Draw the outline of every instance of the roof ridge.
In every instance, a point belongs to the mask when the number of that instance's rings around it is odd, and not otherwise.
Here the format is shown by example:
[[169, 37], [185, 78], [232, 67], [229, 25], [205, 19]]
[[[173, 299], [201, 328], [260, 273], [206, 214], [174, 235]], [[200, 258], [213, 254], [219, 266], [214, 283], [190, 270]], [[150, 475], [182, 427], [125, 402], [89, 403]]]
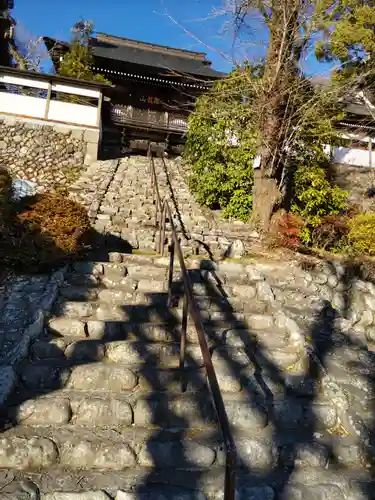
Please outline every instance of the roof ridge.
[[[96, 32], [96, 40], [99, 41], [111, 43], [111, 41], [120, 45], [125, 46], [142, 48], [146, 50], [159, 52], [162, 53], [168, 53], [176, 55], [180, 55], [182, 57], [190, 58], [204, 62], [207, 54], [205, 52], [193, 51], [150, 42], [146, 42], [132, 39], [109, 34], [101, 32]], [[92, 38], [94, 41], [95, 37]]]

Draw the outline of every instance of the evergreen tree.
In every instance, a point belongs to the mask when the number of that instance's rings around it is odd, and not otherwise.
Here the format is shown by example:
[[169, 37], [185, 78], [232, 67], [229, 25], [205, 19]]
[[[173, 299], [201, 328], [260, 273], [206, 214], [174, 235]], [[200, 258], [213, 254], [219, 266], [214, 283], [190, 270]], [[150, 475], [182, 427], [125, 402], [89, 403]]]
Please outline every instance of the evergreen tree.
[[341, 65], [335, 73], [336, 78], [343, 80], [353, 77], [365, 78], [369, 77], [374, 84], [375, 60], [375, 0], [341, 0], [337, 2], [333, 0], [320, 0], [318, 12], [317, 22], [324, 35], [323, 39], [316, 44], [316, 54], [319, 59], [327, 61], [337, 61]]
[[93, 33], [94, 29], [93, 22], [83, 20], [76, 23], [71, 30], [72, 34], [72, 39], [70, 49], [65, 55], [61, 63], [58, 71], [60, 75], [89, 81], [108, 82], [108, 80], [103, 76], [93, 72], [92, 67], [94, 62], [91, 48], [89, 45], [89, 41], [90, 37]]

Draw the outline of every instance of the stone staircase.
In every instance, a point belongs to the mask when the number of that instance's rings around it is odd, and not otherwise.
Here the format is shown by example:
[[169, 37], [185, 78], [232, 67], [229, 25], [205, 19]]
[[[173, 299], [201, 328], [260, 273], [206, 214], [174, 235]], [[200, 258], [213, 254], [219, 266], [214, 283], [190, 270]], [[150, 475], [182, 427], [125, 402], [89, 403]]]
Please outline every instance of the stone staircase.
[[[1, 413], [2, 433], [0, 449], [1, 500], [147, 500], [222, 500], [225, 457], [223, 444], [208, 390], [195, 329], [189, 320], [186, 366], [182, 377], [187, 389], [181, 393], [181, 372], [179, 368], [180, 307], [167, 308], [166, 280], [168, 258], [114, 253], [109, 256], [108, 262], [76, 262], [68, 272], [43, 336], [30, 345], [28, 357], [17, 368], [19, 383]], [[368, 472], [371, 462], [363, 437], [344, 432], [346, 402], [360, 397], [346, 379], [345, 390], [330, 377], [316, 376], [305, 341], [297, 324], [282, 312], [282, 301], [254, 265], [222, 263], [216, 271], [212, 263], [192, 260], [190, 275], [206, 329], [221, 390], [238, 449], [238, 499], [245, 500], [317, 500], [332, 499], [363, 500], [367, 498], [358, 484], [369, 484]], [[178, 268], [175, 273], [174, 294], [179, 298], [182, 288]], [[286, 300], [293, 283], [289, 282], [284, 289]], [[347, 360], [341, 359], [343, 370]]]
[[[169, 258], [155, 256], [156, 232], [147, 158], [129, 157], [125, 159], [94, 163], [74, 186], [74, 198], [87, 208], [98, 232], [103, 233], [101, 252], [93, 252], [89, 261], [77, 262], [51, 281], [60, 283], [64, 278], [43, 335], [33, 341], [24, 360], [16, 366], [8, 361], [17, 372], [16, 385], [6, 404], [0, 408], [0, 500], [222, 500], [225, 469], [225, 451], [208, 387], [195, 328], [189, 319], [187, 333], [188, 341], [185, 370], [180, 371], [181, 300], [183, 285], [178, 267], [175, 272], [173, 285], [174, 305], [167, 308], [167, 273]], [[237, 500], [373, 500], [374, 432], [375, 284], [347, 276], [345, 266], [331, 264], [317, 270], [307, 270], [292, 262], [209, 261], [188, 259], [187, 264], [209, 343], [223, 398], [238, 450]], [[198, 217], [180, 178], [172, 167], [166, 177], [161, 161], [155, 161], [162, 196], [175, 194], [176, 222], [185, 254], [197, 253], [191, 241], [184, 237], [181, 220], [189, 234], [222, 251], [229, 241], [221, 240], [220, 231]], [[21, 324], [30, 313], [41, 287], [45, 296], [38, 304], [53, 302], [48, 279], [14, 288], [15, 301], [6, 310], [25, 309]], [[110, 236], [141, 250], [140, 254], [108, 253]], [[6, 343], [23, 346], [19, 324], [4, 330]]]
[[[155, 251], [157, 247], [157, 229], [155, 223], [155, 205], [153, 204], [149, 160], [146, 156], [139, 156], [135, 155], [122, 158], [119, 162], [116, 172], [100, 206], [95, 225], [96, 230], [101, 233], [106, 233], [128, 242], [133, 248], [148, 251]], [[155, 158], [155, 166], [161, 199], [169, 196], [174, 217], [173, 221], [180, 238], [181, 246], [185, 255], [193, 255], [222, 257], [228, 249], [231, 243], [239, 238], [248, 239], [249, 231], [243, 223], [234, 222], [230, 223], [222, 220], [218, 221], [211, 215], [203, 212], [189, 191], [183, 177], [180, 172], [182, 168], [178, 159], [174, 160], [167, 159], [164, 164], [161, 158]], [[170, 228], [167, 223], [167, 238]]]

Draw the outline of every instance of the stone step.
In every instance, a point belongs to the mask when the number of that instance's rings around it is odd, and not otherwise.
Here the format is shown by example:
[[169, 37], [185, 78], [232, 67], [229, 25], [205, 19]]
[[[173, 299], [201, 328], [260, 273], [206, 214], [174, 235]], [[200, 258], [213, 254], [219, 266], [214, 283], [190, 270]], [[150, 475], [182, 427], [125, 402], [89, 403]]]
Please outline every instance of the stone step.
[[[41, 500], [224, 500], [223, 486], [226, 468], [219, 466], [191, 470], [174, 468], [172, 475], [170, 468], [160, 469], [151, 474], [148, 468], [138, 466], [121, 471], [108, 471], [104, 474], [100, 471], [83, 471], [65, 470], [57, 465], [49, 468], [48, 472], [33, 472], [31, 481], [27, 471], [4, 471], [4, 476], [13, 476], [13, 481], [7, 481], [2, 488], [2, 500], [28, 500], [32, 498], [27, 491], [33, 485], [36, 492], [40, 488]], [[375, 484], [366, 471], [359, 467], [337, 473], [330, 468], [326, 470], [314, 467], [305, 468], [301, 458], [297, 458], [293, 471], [285, 485], [285, 474], [278, 468], [269, 479], [269, 473], [256, 475], [245, 468], [237, 470], [236, 500], [289, 500], [293, 499], [320, 500], [328, 498], [344, 500], [363, 500], [371, 497], [366, 494], [372, 492]]]
[[167, 271], [166, 267], [161, 267], [151, 264], [148, 265], [135, 263], [126, 264], [121, 262], [117, 263], [111, 262], [98, 262], [81, 261], [73, 263], [72, 270], [71, 275], [75, 273], [83, 275], [92, 275], [99, 278], [103, 277], [114, 280], [124, 278], [127, 276], [133, 279], [140, 280], [144, 279], [165, 280], [167, 276]]
[[[116, 472], [132, 471], [143, 468], [158, 470], [187, 470], [208, 471], [224, 465], [225, 455], [221, 438], [211, 430], [175, 432], [150, 429], [122, 428], [120, 434], [117, 430], [84, 428], [72, 426], [61, 427], [57, 430], [46, 427], [33, 427], [18, 426], [5, 432], [2, 437], [0, 451], [0, 466], [2, 470], [50, 472], [54, 468], [60, 468], [63, 475], [80, 471], [84, 478], [85, 470], [90, 473], [99, 472], [104, 476]], [[267, 476], [270, 470], [277, 472], [295, 464], [295, 468], [314, 469], [315, 473], [327, 470], [332, 473], [339, 467], [358, 470], [363, 463], [364, 469], [372, 461], [358, 446], [353, 457], [355, 445], [352, 439], [332, 440], [332, 454], [328, 439], [317, 443], [301, 433], [299, 437], [291, 433], [280, 436], [280, 441], [275, 444], [272, 440], [272, 433], [265, 431], [249, 436], [238, 433], [236, 437], [238, 456], [237, 468], [251, 470], [253, 474]]]
[[[187, 268], [193, 282], [195, 281], [211, 285], [216, 282], [214, 276], [217, 276], [223, 285], [234, 286], [233, 293], [243, 296], [250, 299], [256, 296], [257, 286], [261, 293], [269, 292], [269, 286], [265, 281], [265, 277], [256, 266], [251, 264], [231, 261], [222, 261], [218, 263], [209, 260], [199, 259], [189, 257], [186, 262]], [[162, 257], [153, 254], [145, 256], [137, 254], [128, 254], [117, 252], [111, 252], [108, 259], [117, 264], [121, 264], [129, 270], [128, 275], [135, 279], [148, 279], [151, 275], [153, 279], [159, 278], [165, 278], [169, 263], [169, 253]], [[92, 273], [90, 269], [95, 268], [96, 273], [103, 268], [99, 266], [104, 265], [103, 271], [98, 274], [105, 274], [105, 266], [109, 264], [105, 262], [95, 262], [91, 263], [85, 263], [81, 266], [77, 265], [82, 274], [88, 274]], [[175, 258], [175, 269], [174, 280], [181, 280], [178, 260]], [[290, 284], [290, 290], [297, 293], [301, 289]], [[279, 292], [280, 287], [275, 287], [275, 291]]]
[[[113, 319], [113, 308], [107, 309], [111, 319], [106, 321], [96, 319], [92, 316], [87, 318], [55, 317], [48, 324], [49, 331], [55, 338], [47, 337], [39, 339], [33, 346], [31, 355], [43, 358], [66, 360], [72, 363], [80, 361], [93, 362], [108, 358], [113, 360], [120, 352], [125, 362], [140, 356], [146, 356], [145, 360], [151, 356], [157, 362], [177, 364], [179, 353], [181, 311], [177, 311], [176, 315], [159, 313], [142, 307], [140, 315], [138, 309], [128, 310], [125, 318], [123, 307], [115, 310], [122, 314], [117, 321]], [[214, 312], [205, 316], [205, 323], [207, 339], [213, 351], [220, 352], [220, 345], [227, 346], [227, 360], [233, 360], [233, 351], [249, 353], [248, 357], [255, 356], [259, 363], [272, 369], [286, 371], [292, 373], [298, 372], [305, 373], [306, 355], [303, 338], [299, 331], [288, 331], [276, 322], [272, 316], [260, 315], [233, 315], [233, 319]], [[189, 317], [187, 332], [189, 343], [189, 356], [192, 363], [201, 363], [201, 354], [194, 344], [198, 339], [194, 325]], [[75, 307], [89, 306], [92, 314], [92, 303], [73, 303]]]
[[130, 305], [147, 304], [151, 301], [157, 300], [167, 302], [167, 283], [163, 281], [150, 281], [142, 280], [138, 282], [125, 278], [121, 283], [121, 288], [109, 289], [105, 287], [99, 287], [95, 289], [91, 286], [64, 284], [59, 291], [60, 297], [69, 301], [94, 301], [103, 303], [107, 303], [115, 305]]
[[[92, 281], [85, 284], [76, 284], [66, 283], [60, 288], [59, 293], [61, 298], [60, 302], [69, 301], [94, 301], [97, 303], [105, 303], [113, 305], [145, 305], [154, 304], [163, 305], [166, 309], [168, 297], [167, 294], [168, 285], [166, 281], [156, 281], [144, 280], [136, 281], [127, 277], [119, 281], [106, 280], [107, 286], [96, 284]], [[234, 297], [229, 300], [225, 297], [221, 296], [207, 295], [196, 295], [195, 299], [200, 310], [205, 311], [215, 312], [224, 316], [230, 317], [230, 313], [235, 311], [239, 313], [243, 312], [263, 314], [268, 308], [267, 303], [257, 299], [247, 300], [243, 297]], [[181, 301], [182, 295], [182, 287], [176, 286], [172, 286], [172, 292], [176, 306]]]
[[70, 470], [122, 471], [136, 466], [169, 468], [176, 467], [187, 468], [187, 464], [197, 467], [210, 467], [217, 461], [217, 442], [208, 446], [208, 439], [202, 439], [202, 445], [198, 440], [186, 439], [180, 439], [177, 434], [174, 438], [173, 433], [168, 433], [164, 440], [160, 439], [152, 439], [152, 431], [138, 432], [140, 431], [122, 429], [121, 435], [116, 431], [92, 429], [65, 429], [60, 427], [57, 432], [47, 428], [37, 427], [32, 429], [19, 426], [3, 435], [0, 451], [0, 468], [23, 470], [43, 470], [59, 464], [63, 469]]
[[[100, 361], [112, 363], [119, 363], [125, 366], [142, 365], [146, 363], [163, 367], [179, 367], [180, 349], [179, 342], [150, 342], [141, 338], [135, 340], [103, 341], [87, 339], [75, 341], [67, 338], [60, 338], [48, 339], [40, 338], [31, 345], [29, 357], [34, 362], [49, 360], [53, 361], [54, 366], [60, 365], [65, 366], [75, 365], [80, 362], [93, 363]], [[237, 367], [243, 367], [249, 365], [255, 353], [245, 347], [218, 345], [210, 347], [213, 362], [232, 364]], [[186, 351], [186, 361], [187, 365], [198, 367], [203, 365], [201, 350], [199, 344], [188, 344]], [[280, 350], [290, 363], [297, 362], [300, 355], [292, 344]], [[267, 351], [267, 355], [271, 356], [272, 352]]]
[[[183, 393], [167, 392], [120, 393], [109, 397], [106, 393], [99, 392], [94, 394], [77, 391], [61, 390], [49, 395], [25, 400], [26, 394], [18, 394], [1, 413], [1, 420], [9, 424], [31, 427], [44, 426], [71, 426], [107, 429], [114, 429], [133, 426], [143, 428], [159, 427], [165, 429], [203, 429], [207, 427], [217, 427], [217, 418], [210, 395], [206, 387], [200, 391]], [[269, 421], [267, 408], [260, 403], [263, 403], [255, 391], [252, 402], [247, 394], [239, 394], [223, 393], [224, 402], [233, 427], [249, 435], [256, 434], [266, 427]], [[293, 408], [298, 412], [298, 418], [290, 414], [289, 421], [275, 410], [275, 418], [272, 419], [273, 425], [291, 428], [296, 425], [308, 425], [307, 420], [304, 416], [303, 402], [296, 401]]]
[[[170, 317], [168, 321], [142, 322], [112, 321], [84, 320], [59, 317], [50, 319], [46, 326], [48, 333], [41, 341], [49, 341], [53, 339], [57, 344], [87, 339], [92, 340], [110, 341], [123, 340], [141, 340], [145, 342], [179, 342], [181, 337], [181, 322], [176, 318]], [[262, 317], [257, 320], [253, 318], [252, 329], [233, 323], [228, 326], [219, 322], [205, 322], [204, 326], [208, 342], [213, 345], [221, 344], [236, 347], [253, 347], [257, 341], [264, 346], [276, 348], [288, 347], [290, 340], [290, 335], [272, 323], [267, 323]], [[190, 320], [187, 325], [187, 342], [192, 343], [198, 343], [198, 336], [194, 323]], [[65, 337], [65, 341], [58, 337]]]
[[[96, 362], [101, 361], [113, 363], [120, 363], [127, 366], [138, 365], [146, 363], [158, 364], [163, 367], [178, 367], [180, 354], [179, 344], [175, 343], [147, 343], [142, 339], [131, 341], [113, 341], [104, 343], [96, 340], [83, 340], [72, 342], [65, 342], [64, 339], [42, 340], [37, 341], [32, 345], [30, 355], [31, 359], [35, 361], [50, 359], [55, 361], [55, 366], [59, 361], [62, 365], [66, 361], [73, 365], [82, 362]], [[199, 345], [192, 344], [188, 346], [186, 356], [187, 362], [196, 366], [202, 366], [202, 358]]]
[[[177, 369], [180, 365], [180, 347], [178, 343], [152, 343], [142, 340], [102, 342], [95, 340], [72, 341], [67, 338], [57, 338], [49, 340], [42, 339], [33, 343], [30, 349], [29, 360], [20, 366], [20, 378], [24, 386], [37, 391], [70, 387], [82, 390], [101, 390], [105, 388], [115, 392], [135, 389], [142, 381], [143, 374], [147, 373], [146, 380], [150, 373], [161, 377], [164, 369]], [[283, 347], [261, 348], [257, 345], [248, 347], [211, 346], [211, 353], [213, 362], [222, 390], [230, 392], [237, 392], [250, 383], [256, 366], [262, 366], [266, 374], [272, 379], [276, 374], [291, 377], [290, 385], [294, 383], [293, 377], [296, 377], [296, 390], [304, 390], [306, 362], [306, 353], [292, 345]], [[185, 364], [187, 371], [184, 377], [187, 383], [194, 382], [196, 375], [189, 370], [199, 370], [204, 367], [201, 350], [199, 344], [188, 344], [186, 349]], [[101, 380], [102, 375], [109, 380]], [[176, 374], [172, 372], [172, 377], [176, 378]], [[109, 386], [113, 378], [113, 386]], [[81, 375], [85, 380], [80, 380]]]
[[[167, 293], [163, 292], [145, 293], [136, 292], [130, 293], [126, 291], [116, 290], [113, 294], [106, 289], [101, 296], [108, 297], [108, 301], [90, 300], [70, 300], [60, 297], [54, 304], [54, 315], [58, 317], [64, 316], [71, 319], [88, 319], [106, 321], [153, 321], [182, 320], [182, 308], [167, 309]], [[241, 324], [250, 328], [271, 328], [274, 323], [273, 317], [265, 313], [267, 307], [263, 302], [254, 301], [243, 305], [244, 312], [233, 311], [230, 305], [219, 306], [215, 301], [210, 301], [213, 311], [207, 311], [206, 303], [201, 305], [201, 319], [205, 322], [225, 322], [230, 329], [231, 325]], [[111, 302], [110, 297], [117, 297], [116, 304]]]
[[[51, 392], [73, 390], [96, 393], [105, 391], [113, 395], [127, 392], [174, 391], [181, 391], [181, 371], [176, 368], [161, 368], [157, 366], [143, 364], [129, 368], [120, 364], [109, 363], [83, 364], [73, 366], [61, 363], [56, 364], [54, 360], [46, 360], [42, 363], [23, 362], [18, 368], [18, 381], [16, 393], [21, 397], [33, 397]], [[204, 368], [186, 367], [185, 376], [187, 390], [201, 390], [206, 385]], [[223, 384], [229, 377], [225, 371], [221, 372], [217, 366], [217, 377], [223, 380]], [[232, 387], [238, 390], [239, 382], [234, 382]], [[251, 367], [244, 370], [251, 372]], [[228, 391], [232, 389], [228, 386]]]
[[[164, 289], [164, 285], [167, 279], [166, 268], [162, 268], [158, 266], [153, 267], [151, 271], [146, 271], [147, 277], [141, 274], [138, 266], [127, 266], [126, 276], [123, 275], [107, 277], [97, 273], [83, 273], [71, 272], [66, 275], [66, 284], [68, 285], [92, 288], [103, 286], [107, 288], [121, 288], [136, 289], [137, 287], [145, 291], [152, 291], [154, 287]], [[227, 286], [227, 285], [218, 286], [213, 280], [205, 280], [200, 270], [193, 269], [188, 271], [195, 296], [209, 296], [221, 301], [231, 302], [235, 298], [248, 301], [256, 299], [257, 294], [255, 284]], [[179, 269], [176, 269], [173, 276], [173, 294], [182, 295], [184, 291], [184, 286], [182, 276]], [[146, 284], [150, 284], [149, 288]]]
[[[135, 367], [127, 371], [122, 366], [82, 365], [66, 369], [53, 365], [24, 363], [19, 370], [19, 384], [0, 413], [2, 422], [27, 425], [61, 425], [69, 423], [102, 427], [117, 427], [125, 418], [127, 425], [146, 426], [199, 428], [216, 424], [216, 419], [204, 369], [186, 368], [183, 373], [177, 369], [162, 369], [148, 365]], [[338, 423], [338, 414], [331, 401], [330, 394], [316, 384], [312, 377], [291, 377], [282, 383], [264, 375], [261, 380], [252, 366], [230, 366], [215, 362], [215, 370], [227, 412], [232, 426], [250, 433], [255, 429], [266, 427], [267, 422], [277, 428], [301, 430], [312, 424], [320, 430], [335, 430]], [[120, 382], [121, 375], [126, 376], [126, 381]], [[109, 382], [100, 379], [105, 375]]]
[[[142, 358], [137, 350], [131, 351], [131, 356], [126, 361], [96, 362], [92, 360], [72, 357], [70, 346], [64, 351], [69, 353], [69, 359], [61, 349], [55, 347], [51, 356], [55, 355], [60, 357], [52, 357], [23, 362], [18, 368], [19, 390], [23, 393], [41, 394], [62, 389], [86, 391], [108, 391], [112, 393], [127, 391], [167, 391], [180, 390], [181, 375], [188, 390], [199, 390], [205, 386], [204, 370], [198, 345], [188, 351], [186, 358], [186, 367], [183, 373], [179, 370], [178, 345], [170, 345], [175, 354], [163, 360], [162, 355], [167, 355], [166, 345], [160, 344], [158, 359], [152, 357], [157, 350], [142, 352]], [[213, 362], [220, 387], [225, 392], [239, 392], [253, 385], [258, 386], [260, 381], [254, 382], [254, 373], [257, 367], [257, 362], [265, 364], [265, 372], [262, 378], [263, 390], [275, 393], [283, 393], [289, 390], [297, 394], [312, 395], [317, 391], [317, 384], [304, 375], [299, 364], [304, 368], [302, 356], [291, 349], [287, 352], [283, 350], [276, 350], [266, 356], [257, 353], [250, 359], [243, 349], [227, 349], [219, 348], [213, 351]], [[110, 346], [114, 349], [108, 353], [112, 360], [118, 360], [120, 355], [116, 349], [121, 346], [115, 343]], [[102, 355], [104, 350], [99, 349], [94, 353]], [[128, 344], [125, 349], [130, 350]]]
[[71, 319], [96, 320], [103, 321], [120, 321], [145, 322], [173, 319], [173, 316], [166, 306], [167, 299], [166, 294], [156, 294], [148, 296], [144, 294], [132, 294], [132, 299], [133, 303], [123, 303], [115, 305], [108, 302], [90, 301], [76, 301], [66, 300], [61, 297], [57, 300], [53, 308], [55, 316], [60, 317], [65, 317]]

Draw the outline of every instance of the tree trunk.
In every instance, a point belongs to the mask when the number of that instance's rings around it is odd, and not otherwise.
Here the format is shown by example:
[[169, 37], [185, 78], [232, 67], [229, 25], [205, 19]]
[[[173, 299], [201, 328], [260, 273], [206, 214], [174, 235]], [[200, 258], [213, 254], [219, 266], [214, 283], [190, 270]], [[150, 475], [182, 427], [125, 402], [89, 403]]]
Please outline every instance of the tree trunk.
[[274, 210], [281, 200], [281, 194], [276, 179], [264, 177], [259, 169], [254, 171], [254, 183], [252, 192], [253, 198], [252, 226], [261, 232], [268, 231], [271, 218]]
[[290, 123], [289, 119], [292, 108], [290, 104], [291, 96], [295, 90], [294, 86], [298, 71], [295, 56], [296, 41], [299, 35], [298, 24], [298, 16], [300, 4], [300, 0], [275, 0], [272, 10], [272, 18], [269, 22], [270, 40], [263, 81], [263, 91], [260, 100], [260, 140], [258, 151], [260, 158], [260, 168], [254, 177], [252, 224], [261, 232], [268, 232], [271, 217], [275, 209], [280, 203], [282, 199], [282, 194], [279, 186], [285, 166], [285, 141], [290, 128]]

